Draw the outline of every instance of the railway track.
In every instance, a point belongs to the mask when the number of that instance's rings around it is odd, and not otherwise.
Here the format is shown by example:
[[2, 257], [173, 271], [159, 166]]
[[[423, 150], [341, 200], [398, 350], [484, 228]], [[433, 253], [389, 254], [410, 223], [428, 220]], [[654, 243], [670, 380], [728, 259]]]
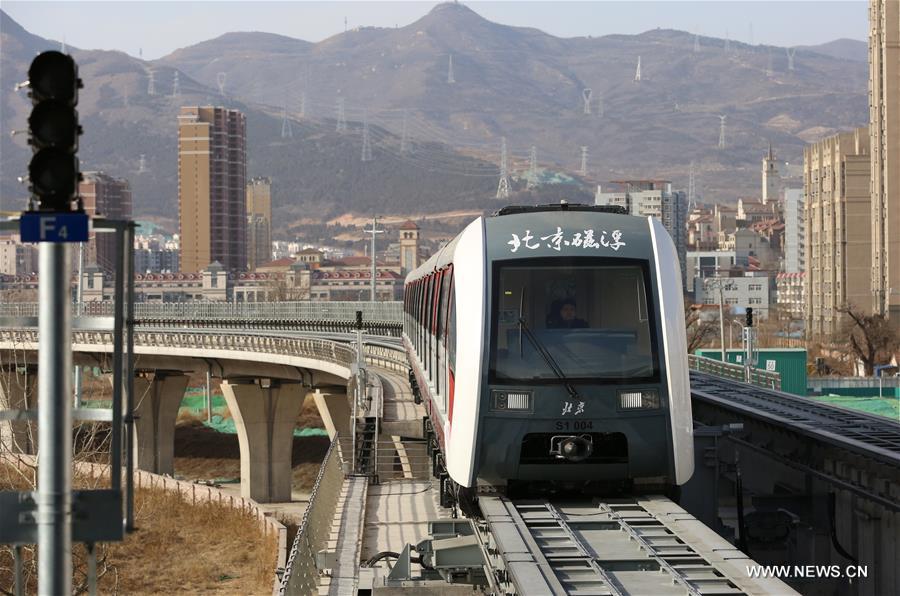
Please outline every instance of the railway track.
[[594, 596], [599, 595], [693, 595], [786, 594], [794, 592], [781, 581], [751, 578], [745, 569], [754, 562], [665, 497], [656, 496], [637, 499], [620, 499], [597, 502], [554, 502], [543, 500], [512, 501], [502, 497], [481, 497], [479, 501], [484, 520], [479, 534], [501, 594]]
[[769, 423], [776, 424], [835, 446], [843, 448], [895, 467], [900, 467], [900, 423], [884, 417], [832, 406], [794, 395], [735, 382], [700, 373], [691, 372], [691, 390], [693, 399], [733, 411]]

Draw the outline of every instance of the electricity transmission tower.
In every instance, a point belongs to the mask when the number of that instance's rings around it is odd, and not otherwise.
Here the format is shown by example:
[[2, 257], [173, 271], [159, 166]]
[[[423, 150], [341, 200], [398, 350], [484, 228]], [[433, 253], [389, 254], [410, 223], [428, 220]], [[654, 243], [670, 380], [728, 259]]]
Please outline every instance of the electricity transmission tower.
[[155, 95], [155, 71], [149, 68], [148, 73], [148, 81], [147, 94], [151, 96]]
[[336, 132], [341, 133], [346, 132], [347, 128], [346, 118], [345, 113], [345, 102], [343, 97], [339, 97], [337, 100], [337, 115]]
[[178, 71], [174, 71], [173, 80], [173, 86], [172, 97], [176, 98], [180, 96], [180, 92], [179, 75]]
[[455, 83], [454, 73], [453, 69], [453, 65], [452, 54], [450, 54], [448, 62], [448, 67], [447, 84], [451, 84]]
[[292, 128], [290, 120], [288, 119], [286, 107], [287, 103], [286, 100], [283, 107], [282, 116], [282, 121], [281, 138], [293, 138]]
[[582, 95], [584, 103], [583, 113], [587, 115], [591, 114], [591, 110], [592, 88], [584, 88]]
[[537, 155], [536, 146], [532, 145], [530, 151], [530, 159], [528, 177], [527, 188], [533, 188], [536, 186], [537, 174]]
[[401, 135], [400, 144], [400, 153], [405, 154], [408, 150], [408, 141], [407, 118], [407, 112], [404, 110], [403, 114]]
[[371, 148], [368, 119], [368, 112], [366, 108], [364, 114], [363, 131], [362, 144], [361, 161], [366, 162], [373, 160]]
[[634, 80], [636, 82], [640, 82], [641, 80], [641, 56], [639, 56], [638, 59]]
[[306, 96], [305, 92], [303, 92], [300, 97], [299, 116], [301, 118], [305, 118]]
[[694, 162], [692, 161], [690, 165], [689, 175], [688, 196], [688, 212], [690, 213], [696, 207], [695, 193], [696, 195], [695, 181]]
[[699, 38], [699, 34], [695, 34], [693, 51], [698, 54], [701, 50], [700, 42]]
[[509, 196], [509, 185], [507, 165], [507, 150], [506, 137], [501, 137], [501, 144], [500, 175], [496, 197], [498, 199], [507, 199]]
[[788, 59], [788, 70], [793, 72], [794, 68], [794, 56], [797, 48], [786, 48], [786, 52]]
[[725, 129], [726, 115], [720, 115], [720, 124], [718, 146], [719, 149], [725, 149]]
[[217, 85], [219, 89], [220, 95], [224, 97], [225, 93], [226, 73], [224, 72], [217, 72]]
[[587, 176], [587, 164], [588, 146], [581, 146], [581, 163], [579, 172], [583, 176]]

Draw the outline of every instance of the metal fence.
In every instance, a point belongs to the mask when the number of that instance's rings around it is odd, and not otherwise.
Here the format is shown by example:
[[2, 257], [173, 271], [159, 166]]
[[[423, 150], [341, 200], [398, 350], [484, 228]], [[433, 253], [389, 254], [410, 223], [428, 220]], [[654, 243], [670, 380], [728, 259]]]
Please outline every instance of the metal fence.
[[858, 388], [900, 388], [900, 377], [821, 377], [819, 378], [807, 378], [807, 386], [811, 390]]
[[317, 592], [318, 583], [317, 554], [327, 546], [334, 517], [344, 478], [338, 439], [337, 435], [332, 441], [321, 467], [299, 529], [292, 546], [282, 578], [279, 594], [298, 595], [313, 594]]
[[[134, 308], [135, 318], [144, 321], [199, 320], [240, 319], [249, 321], [318, 320], [355, 321], [356, 311], [362, 311], [364, 322], [381, 322], [402, 323], [402, 302], [397, 301], [383, 302], [327, 302], [305, 301], [283, 302], [212, 302], [161, 303], [135, 303]], [[96, 301], [73, 304], [73, 312], [93, 316], [112, 316], [113, 305], [109, 302]], [[0, 304], [0, 316], [19, 317], [38, 316], [38, 303]]]
[[[746, 372], [743, 365], [731, 363], [696, 355], [688, 354], [689, 369], [741, 382], [746, 382]], [[762, 370], [750, 367], [750, 384], [761, 387], [777, 390], [781, 389], [780, 373]]]
[[[135, 345], [143, 347], [165, 347], [207, 350], [222, 350], [295, 355], [348, 366], [356, 361], [356, 352], [354, 348], [344, 343], [317, 338], [285, 337], [231, 333], [185, 332], [142, 331], [134, 333]], [[37, 345], [37, 328], [25, 329], [0, 329], [0, 343], [16, 346], [27, 344]], [[98, 345], [112, 345], [113, 333], [106, 331], [73, 331], [73, 344]]]

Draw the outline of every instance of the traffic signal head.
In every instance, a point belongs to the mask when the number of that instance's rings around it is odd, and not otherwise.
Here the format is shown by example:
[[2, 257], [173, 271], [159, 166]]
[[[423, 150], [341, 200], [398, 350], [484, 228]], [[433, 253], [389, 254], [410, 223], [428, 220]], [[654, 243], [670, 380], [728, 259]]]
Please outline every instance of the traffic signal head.
[[747, 307], [746, 310], [746, 326], [748, 327], [752, 327], [753, 325], [753, 308], [751, 307]]
[[29, 166], [29, 176], [32, 192], [38, 200], [40, 211], [71, 211], [80, 178], [77, 156], [78, 138], [82, 131], [78, 123], [78, 115], [75, 109], [78, 99], [78, 90], [81, 86], [77, 66], [70, 56], [54, 51], [40, 53], [33, 61], [28, 71], [33, 109], [28, 120], [31, 144], [34, 154]]
[[50, 99], [59, 101], [70, 106], [77, 105], [78, 96], [78, 90], [82, 85], [78, 77], [77, 66], [71, 56], [55, 51], [48, 51], [40, 54], [34, 59], [29, 69], [28, 74], [32, 100], [35, 104]]

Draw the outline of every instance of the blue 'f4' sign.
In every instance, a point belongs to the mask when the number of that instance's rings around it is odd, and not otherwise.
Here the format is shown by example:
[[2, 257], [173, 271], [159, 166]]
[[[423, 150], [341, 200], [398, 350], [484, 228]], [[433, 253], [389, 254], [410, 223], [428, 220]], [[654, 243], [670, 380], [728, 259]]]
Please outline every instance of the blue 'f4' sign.
[[53, 243], [70, 242], [86, 242], [88, 238], [88, 216], [84, 213], [36, 212], [26, 212], [21, 215], [20, 222], [20, 237], [22, 242], [49, 242]]

